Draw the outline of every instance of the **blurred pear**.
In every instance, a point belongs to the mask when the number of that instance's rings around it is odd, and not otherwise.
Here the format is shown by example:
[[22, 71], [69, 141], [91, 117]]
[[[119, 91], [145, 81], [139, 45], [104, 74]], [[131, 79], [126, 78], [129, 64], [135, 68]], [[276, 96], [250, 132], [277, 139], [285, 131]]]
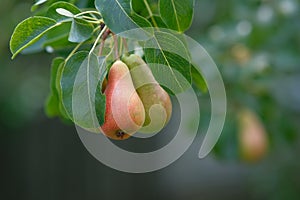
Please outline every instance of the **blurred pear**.
[[249, 162], [256, 162], [260, 160], [266, 156], [268, 150], [268, 146], [269, 146], [267, 134], [263, 124], [262, 123], [256, 114], [252, 111], [248, 109], [243, 109], [243, 110], [239, 112], [238, 116], [239, 128], [239, 135], [238, 135], [240, 151], [242, 159]]

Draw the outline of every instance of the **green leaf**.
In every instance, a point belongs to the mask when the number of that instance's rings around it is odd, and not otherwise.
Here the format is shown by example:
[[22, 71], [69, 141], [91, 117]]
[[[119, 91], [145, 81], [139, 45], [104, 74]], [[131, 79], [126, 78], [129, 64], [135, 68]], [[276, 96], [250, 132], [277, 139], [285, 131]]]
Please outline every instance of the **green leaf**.
[[59, 78], [59, 70], [60, 72], [62, 67], [65, 63], [65, 62], [64, 58], [58, 57], [53, 60], [51, 68], [51, 72], [50, 85], [51, 91], [54, 95], [55, 96], [59, 99], [59, 91], [57, 87], [57, 81]]
[[70, 3], [66, 2], [59, 1], [51, 5], [48, 10], [46, 16], [50, 18], [57, 20], [55, 21], [60, 21], [65, 20], [70, 18], [71, 17], [64, 16], [58, 13], [57, 10], [61, 8], [66, 10], [75, 15], [81, 12], [79, 8], [78, 8], [74, 5]]
[[[95, 95], [96, 115], [99, 122], [100, 126], [104, 124], [105, 120], [106, 102], [106, 96], [101, 92], [96, 92]], [[100, 70], [100, 78], [99, 82], [97, 86], [97, 90], [95, 91], [102, 91], [102, 86], [103, 80], [104, 80], [107, 73], [107, 71], [105, 67], [101, 67]], [[104, 66], [106, 61], [106, 57], [102, 56], [103, 57], [98, 57], [98, 61], [100, 66]]]
[[192, 79], [193, 83], [198, 89], [204, 93], [206, 93], [208, 89], [207, 90], [207, 86], [204, 78], [203, 77], [193, 65], [191, 69], [192, 75]]
[[75, 44], [68, 41], [69, 34], [71, 27], [71, 23], [63, 23], [63, 24], [50, 30], [46, 35], [45, 33], [45, 40], [43, 44], [43, 47], [47, 47], [48, 46], [54, 49], [55, 50], [70, 48], [75, 46]]
[[145, 56], [147, 63], [152, 63], [151, 67], [155, 77], [157, 73], [157, 80], [160, 76], [160, 80], [164, 81], [164, 77], [168, 76], [167, 84], [171, 85], [173, 91], [172, 93], [178, 93], [182, 92], [189, 87], [192, 80], [191, 75], [191, 63], [190, 56], [188, 50], [185, 45], [180, 36], [173, 34], [170, 32], [166, 32], [158, 31], [160, 32], [155, 32], [154, 37], [146, 42], [144, 46]]
[[54, 117], [59, 116], [60, 113], [58, 105], [59, 105], [59, 102], [57, 98], [55, 98], [55, 96], [51, 93], [50, 93], [47, 98], [46, 101], [45, 107], [45, 111], [46, 115], [50, 118]]
[[74, 16], [74, 14], [67, 10], [63, 8], [57, 8], [56, 11], [57, 13], [68, 18], [73, 18]]
[[158, 0], [132, 0], [132, 9], [138, 14], [148, 19], [149, 22], [155, 27], [167, 28], [167, 27], [161, 18], [160, 15], [158, 7]]
[[[88, 57], [84, 60], [77, 74], [76, 79], [74, 84], [73, 95], [73, 105], [72, 107], [74, 120], [76, 124], [82, 127], [90, 130], [94, 132], [99, 132], [99, 126], [102, 125], [98, 122], [104, 123], [104, 119], [105, 108], [105, 104], [101, 105], [96, 105], [95, 97], [100, 97], [100, 99], [103, 99], [101, 95], [97, 95], [97, 93], [101, 93], [101, 90], [97, 91], [98, 84], [103, 81], [105, 75], [104, 73], [106, 68], [105, 66], [105, 58], [101, 64], [99, 65], [97, 56], [93, 53], [89, 53]], [[97, 118], [96, 110], [97, 106], [101, 109], [97, 109], [98, 111], [103, 109], [104, 113], [100, 111]], [[99, 103], [104, 103], [106, 102], [101, 100], [96, 102]], [[98, 116], [100, 119], [98, 120]]]
[[68, 40], [71, 42], [79, 43], [87, 40], [92, 36], [94, 28], [91, 24], [82, 19], [75, 19], [77, 18], [73, 19], [71, 28]]
[[[114, 33], [118, 34], [122, 33], [121, 36], [128, 38], [134, 38], [138, 39], [143, 40], [147, 39], [152, 34], [147, 31], [142, 29], [136, 30], [134, 32], [129, 30], [131, 30], [146, 27], [151, 27], [150, 22], [145, 18], [138, 15], [131, 9], [130, 0], [95, 0], [95, 5], [97, 9], [101, 14], [106, 24]], [[125, 31], [131, 31], [126, 33]]]
[[65, 120], [71, 120], [71, 117], [67, 112], [63, 104], [62, 92], [62, 88], [61, 87], [60, 82], [62, 78], [62, 74], [64, 69], [65, 63], [66, 65], [65, 60], [64, 62], [60, 64], [57, 70], [57, 73], [55, 83], [55, 87], [57, 91], [59, 100], [59, 104], [58, 105], [60, 113], [60, 117]]
[[88, 52], [82, 52], [82, 51], [74, 54], [66, 63], [63, 70], [62, 69], [62, 74], [60, 79], [57, 85], [61, 88], [61, 92], [63, 103], [64, 106], [67, 112], [71, 119], [73, 119], [72, 108], [72, 96], [74, 84], [76, 78], [76, 74], [77, 74], [79, 69], [83, 62], [87, 57], [88, 56]]
[[[92, 53], [82, 51], [74, 54], [67, 62], [64, 68], [61, 80], [61, 84], [62, 92], [63, 103], [68, 113], [72, 118], [75, 123], [81, 127], [95, 132], [99, 132], [99, 122], [102, 123], [104, 122], [104, 117], [101, 113], [105, 112], [105, 102], [102, 97], [97, 96], [97, 94], [102, 92], [97, 90], [98, 83], [103, 81], [105, 74], [104, 72], [106, 71], [105, 62], [102, 62], [101, 65], [98, 63], [98, 59], [96, 55]], [[97, 118], [96, 111], [96, 107], [100, 114], [98, 115], [99, 119]], [[100, 105], [94, 106], [100, 102]]]
[[159, 15], [158, 4], [158, 0], [131, 0], [132, 8], [136, 13], [146, 18], [150, 17], [154, 15]]
[[21, 53], [24, 55], [31, 54], [43, 51], [44, 49], [43, 45], [45, 41], [46, 37], [45, 36], [46, 34], [43, 36], [37, 41], [31, 45], [27, 47], [23, 50], [22, 51]]
[[169, 28], [177, 31], [182, 32], [186, 31], [190, 26], [192, 22], [194, 9], [194, 0], [160, 0], [159, 3], [160, 13], [162, 18]]
[[[96, 111], [96, 115], [99, 122], [99, 125], [102, 126], [104, 124], [105, 120], [105, 116], [106, 106], [105, 108], [106, 102], [106, 96], [100, 92], [98, 92], [97, 94], [96, 92], [95, 98], [95, 102], [96, 108], [95, 106]], [[97, 91], [101, 91], [102, 82], [99, 82], [97, 89]]]
[[153, 26], [161, 28], [168, 28], [168, 27], [165, 23], [160, 16], [156, 15], [153, 15], [152, 17], [148, 19], [152, 24]]
[[27, 47], [31, 45], [37, 41], [47, 32], [57, 26], [61, 24], [60, 23], [56, 23], [56, 21], [52, 19], [46, 17], [42, 17], [40, 16], [38, 17], [32, 17], [25, 20], [20, 23], [15, 29], [10, 41], [10, 49], [13, 55], [12, 58], [13, 58], [19, 53]]
[[69, 33], [71, 28], [71, 23], [64, 23], [59, 26], [55, 27], [42, 36], [39, 40], [32, 45], [28, 47], [22, 51], [22, 54], [26, 54], [38, 52], [44, 50], [46, 47], [46, 51], [49, 48], [53, 50], [53, 51], [64, 50], [73, 48], [76, 45], [68, 40]]
[[37, 0], [35, 4], [31, 7], [31, 10], [32, 12], [36, 10], [39, 6], [47, 1], [48, 0]]
[[56, 87], [57, 72], [60, 65], [64, 63], [64, 59], [62, 58], [55, 58], [52, 62], [51, 70], [50, 85], [50, 94], [47, 100], [46, 107], [46, 113], [48, 117], [53, 117], [58, 116], [60, 115], [59, 106], [59, 95], [57, 90]]
[[38, 0], [34, 1], [37, 2], [33, 5], [39, 5], [44, 3], [48, 0]]
[[61, 93], [60, 87], [57, 86], [57, 81], [58, 83], [61, 76], [61, 72], [65, 63], [64, 58], [62, 58], [58, 57], [53, 60], [51, 68], [50, 90], [50, 93], [47, 99], [45, 111], [48, 117], [60, 117], [63, 121], [67, 122], [71, 121], [65, 111], [64, 107], [62, 106]]

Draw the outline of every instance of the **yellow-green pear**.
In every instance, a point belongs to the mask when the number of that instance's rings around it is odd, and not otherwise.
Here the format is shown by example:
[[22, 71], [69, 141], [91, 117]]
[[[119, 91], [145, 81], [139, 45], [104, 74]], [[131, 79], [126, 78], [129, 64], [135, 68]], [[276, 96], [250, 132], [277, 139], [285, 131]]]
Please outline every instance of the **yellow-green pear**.
[[149, 67], [142, 58], [134, 54], [129, 55], [131, 56], [123, 56], [122, 61], [127, 65], [130, 70], [131, 75], [134, 85], [139, 96], [143, 103], [145, 110], [145, 121], [142, 128], [138, 131], [144, 133], [156, 133], [166, 126], [169, 121], [171, 117], [172, 111], [172, 104], [170, 98], [168, 94], [160, 85], [155, 79]]

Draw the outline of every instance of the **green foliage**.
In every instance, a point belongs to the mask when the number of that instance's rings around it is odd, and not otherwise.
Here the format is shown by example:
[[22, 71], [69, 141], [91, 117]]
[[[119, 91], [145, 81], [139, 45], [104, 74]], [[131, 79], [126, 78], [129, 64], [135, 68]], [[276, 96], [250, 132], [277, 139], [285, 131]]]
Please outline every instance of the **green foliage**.
[[100, 105], [106, 105], [106, 96], [101, 92], [100, 91], [102, 91], [102, 84], [104, 80], [107, 73], [106, 68], [102, 66], [105, 66], [105, 61], [106, 63], [105, 57], [101, 56], [103, 57], [98, 57], [98, 62], [101, 67], [100, 68], [100, 77], [97, 86], [96, 91], [99, 91], [95, 93], [95, 101], [96, 109], [95, 107], [96, 112], [97, 120], [98, 118], [99, 125], [103, 125], [105, 121], [105, 113], [106, 107]]
[[71, 24], [69, 21], [68, 23], [64, 23], [59, 26], [56, 27], [47, 32], [40, 40], [41, 42], [39, 50], [40, 51], [47, 47], [50, 47], [55, 51], [73, 48], [75, 44], [69, 41], [68, 39], [69, 35], [69, 31], [71, 28]]
[[73, 14], [73, 15], [78, 14], [81, 12], [79, 8], [78, 8], [72, 4], [67, 2], [63, 2], [59, 1], [51, 5], [48, 9], [46, 13], [46, 16], [55, 20], [59, 22], [70, 18], [71, 17], [67, 16], [61, 14], [57, 12], [57, 9], [63, 9]]
[[[103, 17], [103, 19], [108, 27], [116, 34], [131, 30], [136, 29], [143, 27], [151, 27], [151, 25], [148, 20], [141, 16], [136, 14], [131, 8], [130, 4], [130, 0], [113, 0], [115, 1], [107, 0], [95, 0], [95, 5]], [[140, 29], [134, 36], [138, 38], [136, 39], [141, 39], [146, 38], [148, 34], [142, 29]], [[122, 36], [129, 37], [125, 32], [125, 35]], [[132, 35], [133, 32], [128, 33]]]
[[66, 63], [63, 68], [61, 76], [61, 79], [58, 79], [59, 86], [61, 89], [62, 100], [67, 112], [69, 117], [73, 120], [72, 101], [72, 95], [75, 82], [76, 76], [81, 66], [88, 55], [88, 52], [84, 51], [80, 51], [71, 56]]
[[152, 63], [163, 64], [169, 68], [169, 73], [173, 75], [174, 80], [176, 86], [172, 89], [175, 89], [176, 93], [179, 93], [185, 90], [189, 86], [184, 86], [182, 82], [178, 80], [173, 70], [177, 70], [180, 74], [186, 78], [188, 82], [191, 82], [191, 62], [189, 57], [189, 53], [184, 43], [177, 37], [172, 34], [168, 32], [161, 31], [155, 33], [153, 39], [147, 40], [145, 44], [145, 58], [148, 63]]
[[[168, 91], [172, 94], [184, 91], [188, 86], [181, 83], [178, 72], [190, 83], [192, 82], [191, 63], [185, 42], [181, 35], [191, 24], [193, 13], [193, 0], [183, 4], [181, 0], [164, 1], [150, 0], [138, 1], [132, 0], [95, 0], [95, 9], [87, 9], [83, 11], [70, 1], [37, 1], [31, 9], [38, 10], [38, 16], [26, 19], [17, 26], [13, 34], [10, 45], [13, 58], [19, 53], [30, 53], [45, 49], [50, 52], [60, 50], [68, 51], [70, 47], [74, 48], [66, 59], [58, 58], [53, 61], [51, 77], [51, 92], [47, 101], [46, 112], [50, 117], [58, 116], [64, 119], [70, 119], [76, 124], [84, 128], [96, 130], [98, 126], [104, 123], [105, 105], [105, 97], [99, 90], [107, 72], [106, 64], [111, 64], [111, 54], [95, 48], [99, 45], [109, 39], [108, 34], [113, 33], [124, 39], [129, 38], [137, 40], [144, 40], [143, 45], [146, 61], [158, 65], [152, 69], [159, 73], [161, 63], [169, 67], [165, 73], [171, 74], [174, 92]], [[122, 39], [113, 41], [120, 50], [115, 51], [115, 60], [117, 56], [117, 51], [122, 54], [124, 50]], [[175, 32], [155, 32], [154, 28], [173, 28]], [[205, 89], [205, 83], [197, 81], [195, 85]], [[173, 6], [170, 12], [165, 9]], [[88, 49], [88, 51], [81, 51], [81, 49]], [[96, 56], [101, 53], [103, 57]], [[177, 24], [173, 23], [175, 18]]]
[[54, 117], [58, 116], [59, 117], [64, 121], [68, 122], [70, 119], [66, 112], [66, 111], [62, 103], [61, 89], [59, 80], [60, 80], [62, 74], [62, 70], [65, 63], [65, 62], [64, 58], [58, 57], [53, 60], [51, 68], [50, 92], [46, 102], [46, 106], [45, 110], [48, 117]]
[[46, 107], [46, 113], [49, 117], [53, 117], [61, 115], [59, 107], [60, 100], [60, 96], [58, 91], [56, 85], [57, 76], [59, 67], [64, 64], [64, 59], [62, 58], [55, 58], [52, 63], [51, 70], [50, 89], [50, 93], [47, 100]]
[[73, 42], [78, 43], [83, 42], [87, 40], [91, 37], [93, 33], [94, 27], [93, 25], [89, 23], [84, 20], [74, 18], [76, 19], [73, 19], [68, 40], [71, 42]]
[[190, 26], [192, 22], [193, 14], [194, 0], [187, 0], [183, 1], [175, 0], [162, 0], [164, 1], [159, 1], [159, 5], [160, 13], [162, 18], [169, 28], [177, 31], [182, 32], [186, 31]]
[[132, 9], [138, 14], [146, 18], [151, 18], [152, 16], [159, 15], [159, 11], [158, 2], [160, 1], [156, 0], [132, 0]]
[[32, 17], [25, 20], [18, 25], [15, 30], [13, 34], [11, 39], [10, 44], [11, 51], [13, 55], [13, 58], [24, 49], [40, 39], [45, 33], [58, 25], [55, 20], [49, 18], [43, 17]]
[[[94, 53], [84, 52], [86, 51], [81, 51], [74, 54], [66, 63], [63, 70], [61, 79], [62, 99], [64, 105], [68, 114], [73, 121], [78, 125], [85, 128], [91, 129], [99, 127], [98, 122], [100, 125], [104, 123], [105, 103], [105, 96], [101, 92], [98, 87], [99, 83], [102, 83], [106, 75], [106, 71], [104, 59], [98, 59]], [[97, 111], [97, 114], [94, 112]]]

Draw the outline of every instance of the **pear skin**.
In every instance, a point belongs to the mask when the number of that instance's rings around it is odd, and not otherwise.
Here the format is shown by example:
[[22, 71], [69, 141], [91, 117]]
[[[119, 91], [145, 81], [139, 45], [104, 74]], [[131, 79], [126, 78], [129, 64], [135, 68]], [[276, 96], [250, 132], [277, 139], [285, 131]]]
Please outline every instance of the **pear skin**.
[[266, 131], [262, 123], [256, 114], [252, 111], [248, 109], [244, 109], [239, 112], [239, 142], [241, 153], [242, 158], [246, 161], [249, 162], [256, 162], [260, 160], [264, 157], [266, 156], [268, 149], [268, 139]]
[[106, 97], [106, 105], [105, 120], [104, 124], [100, 128], [103, 133], [111, 139], [120, 140], [126, 139], [139, 130], [143, 124], [145, 119], [145, 113], [143, 104], [136, 91], [133, 84], [128, 67], [122, 61], [118, 60], [111, 67], [108, 76], [107, 84], [104, 93]]
[[170, 98], [168, 94], [159, 84], [155, 79], [150, 69], [143, 59], [137, 55], [132, 54], [129, 56], [123, 56], [122, 61], [127, 65], [130, 70], [131, 75], [133, 83], [140, 98], [143, 103], [145, 110], [146, 117], [143, 127], [138, 131], [144, 133], [155, 133], [159, 132], [163, 128], [164, 128], [169, 121], [171, 117], [172, 111], [172, 104]]

